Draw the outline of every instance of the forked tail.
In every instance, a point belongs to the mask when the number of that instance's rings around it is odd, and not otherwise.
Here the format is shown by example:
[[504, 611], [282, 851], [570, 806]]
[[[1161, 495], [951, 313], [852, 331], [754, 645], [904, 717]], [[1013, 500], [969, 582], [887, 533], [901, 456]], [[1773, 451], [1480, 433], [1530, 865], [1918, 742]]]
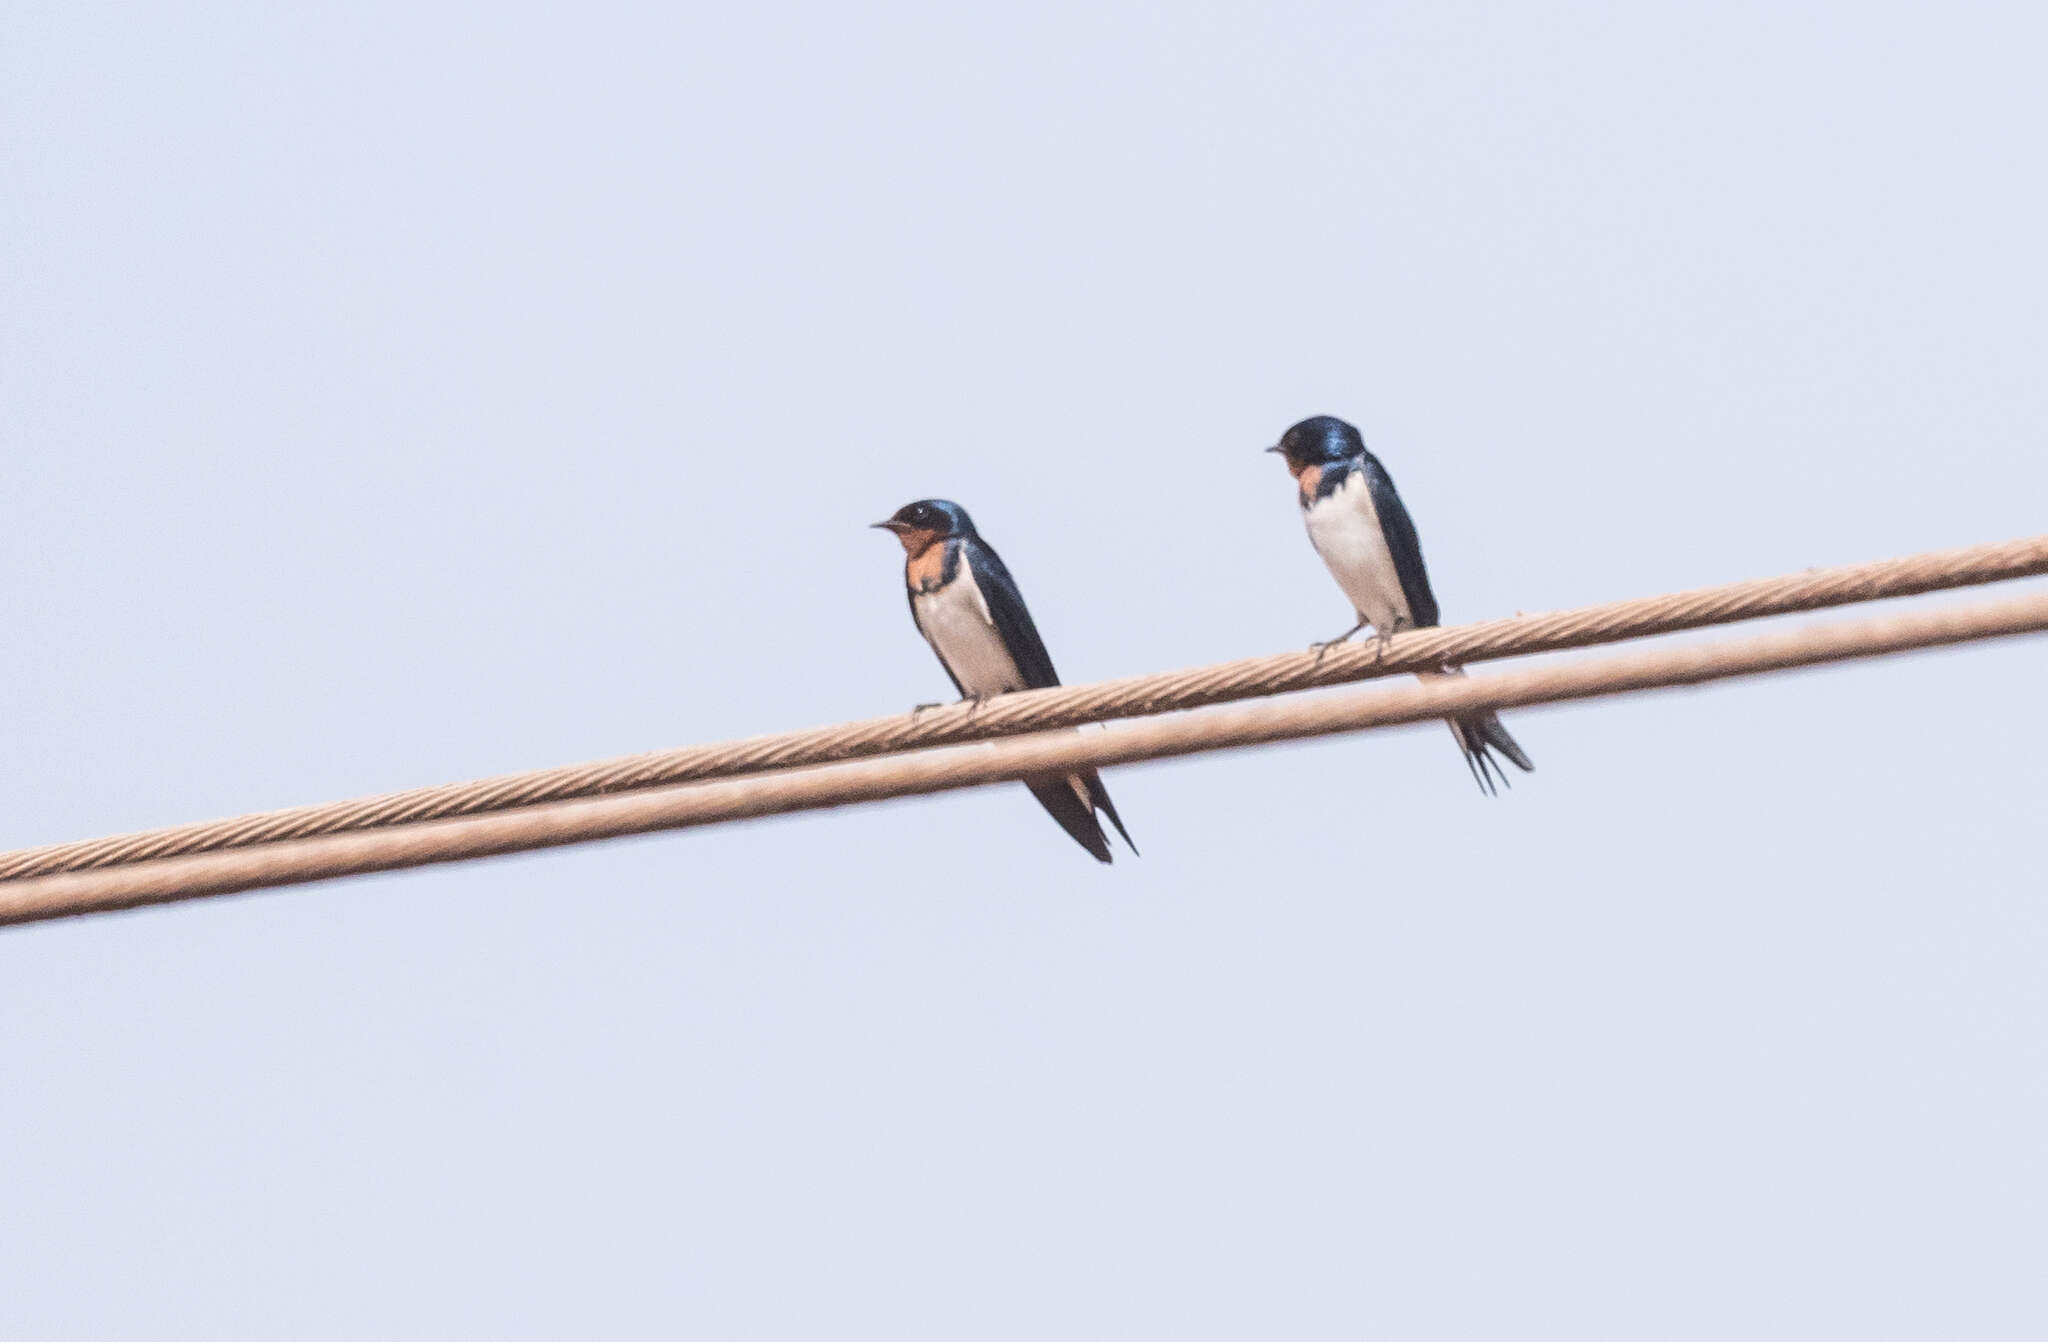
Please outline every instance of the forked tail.
[[1534, 764], [1504, 727], [1496, 713], [1486, 712], [1447, 721], [1478, 786], [1488, 795], [1497, 795], [1498, 787], [1510, 785], [1502, 765], [1492, 752], [1497, 751], [1524, 772], [1534, 772]]
[[1110, 847], [1097, 815], [1098, 811], [1107, 816], [1135, 855], [1137, 851], [1097, 771], [1090, 771], [1053, 779], [1027, 779], [1027, 788], [1070, 836], [1101, 863], [1113, 861]]
[[[1495, 711], [1486, 711], [1446, 720], [1466, 762], [1481, 790], [1489, 796], [1496, 795], [1500, 787], [1509, 786], [1509, 779], [1495, 751], [1524, 772], [1534, 773], [1533, 762], [1507, 731]], [[1453, 668], [1443, 674], [1462, 675], [1463, 671]]]

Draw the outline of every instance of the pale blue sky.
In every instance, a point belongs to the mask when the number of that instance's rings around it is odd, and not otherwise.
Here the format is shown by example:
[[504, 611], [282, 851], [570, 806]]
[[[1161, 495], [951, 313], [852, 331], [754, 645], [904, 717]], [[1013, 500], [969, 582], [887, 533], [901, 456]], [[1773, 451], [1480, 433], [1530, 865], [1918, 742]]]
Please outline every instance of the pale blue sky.
[[[1447, 620], [1486, 618], [2041, 532], [2048, 517], [2045, 17], [2021, 3], [840, 6], [159, 6], [12, 0], [0, 16], [0, 661], [0, 848], [27, 845], [897, 711], [946, 688], [903, 608], [895, 546], [864, 524], [929, 493], [967, 503], [1017, 574], [1072, 681], [1293, 649], [1347, 622], [1265, 443], [1315, 411], [1359, 422], [1416, 513]], [[0, 1334], [13, 1338], [2039, 1337], [2048, 1326], [2048, 921], [2038, 641], [1508, 719], [1541, 771], [1496, 802], [1479, 797], [1442, 728], [1115, 772], [1109, 780], [1145, 858], [1098, 870], [1015, 788], [0, 933]]]

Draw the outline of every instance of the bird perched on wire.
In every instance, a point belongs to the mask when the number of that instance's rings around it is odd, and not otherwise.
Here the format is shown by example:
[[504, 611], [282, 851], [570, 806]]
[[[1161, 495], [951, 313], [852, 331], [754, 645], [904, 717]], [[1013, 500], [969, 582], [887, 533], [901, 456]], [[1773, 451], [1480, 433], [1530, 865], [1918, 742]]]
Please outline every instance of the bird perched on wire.
[[[1309, 539], [1353, 607], [1359, 623], [1335, 640], [1314, 645], [1318, 652], [1346, 641], [1370, 625], [1384, 644], [1401, 630], [1437, 626], [1439, 618], [1415, 527], [1386, 469], [1366, 447], [1356, 427], [1332, 416], [1315, 416], [1293, 425], [1270, 451], [1282, 455], [1294, 477]], [[1508, 778], [1494, 751], [1528, 773], [1535, 767], [1491, 710], [1448, 720], [1448, 725], [1477, 783], [1490, 796]], [[1456, 668], [1446, 667], [1445, 674], [1464, 674]]]
[[[875, 527], [893, 532], [906, 550], [905, 578], [912, 618], [964, 698], [976, 702], [1012, 691], [1056, 686], [1061, 683], [1021, 593], [1000, 557], [979, 535], [966, 510], [948, 500], [928, 499], [909, 504]], [[1102, 863], [1112, 862], [1112, 852], [1096, 813], [1105, 814], [1135, 854], [1136, 850], [1096, 770], [1053, 779], [1027, 780], [1027, 788], [1070, 836]]]

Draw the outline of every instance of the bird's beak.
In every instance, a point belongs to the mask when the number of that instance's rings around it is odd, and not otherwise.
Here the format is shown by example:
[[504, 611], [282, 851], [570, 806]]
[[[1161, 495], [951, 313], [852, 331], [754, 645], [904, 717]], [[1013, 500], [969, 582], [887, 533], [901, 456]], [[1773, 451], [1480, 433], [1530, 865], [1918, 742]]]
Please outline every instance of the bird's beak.
[[907, 529], [904, 523], [892, 519], [871, 524], [871, 529], [884, 529], [900, 534]]
[[1262, 450], [1267, 453], [1282, 453], [1284, 450], [1282, 446], [1278, 445], [1273, 445]]

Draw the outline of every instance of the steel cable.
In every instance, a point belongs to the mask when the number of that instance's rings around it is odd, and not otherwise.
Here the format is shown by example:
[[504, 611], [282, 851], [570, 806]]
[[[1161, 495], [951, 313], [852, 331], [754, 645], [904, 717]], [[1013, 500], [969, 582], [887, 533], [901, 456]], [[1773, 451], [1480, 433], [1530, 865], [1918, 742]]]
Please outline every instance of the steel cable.
[[0, 882], [0, 924], [21, 923], [636, 834], [924, 794], [1105, 766], [1426, 721], [1453, 715], [1680, 686], [1996, 637], [2048, 631], [2048, 592], [2001, 603], [1816, 627], [1777, 635], [1579, 660], [1478, 678], [1433, 678], [1408, 687], [1338, 696], [1264, 702], [1121, 725], [1105, 732], [1052, 731], [978, 745], [542, 804], [520, 810], [273, 843], [227, 851]]
[[1326, 656], [1290, 653], [1173, 672], [1003, 696], [976, 709], [961, 706], [720, 744], [696, 746], [461, 783], [0, 854], [0, 881], [502, 811], [555, 801], [858, 759], [1124, 718], [1162, 714], [1263, 696], [1522, 655], [1572, 649], [1744, 620], [2048, 574], [2048, 535], [2033, 538], [1804, 573], [1561, 612], [1401, 633], [1383, 647], [1372, 640], [1331, 649]]

